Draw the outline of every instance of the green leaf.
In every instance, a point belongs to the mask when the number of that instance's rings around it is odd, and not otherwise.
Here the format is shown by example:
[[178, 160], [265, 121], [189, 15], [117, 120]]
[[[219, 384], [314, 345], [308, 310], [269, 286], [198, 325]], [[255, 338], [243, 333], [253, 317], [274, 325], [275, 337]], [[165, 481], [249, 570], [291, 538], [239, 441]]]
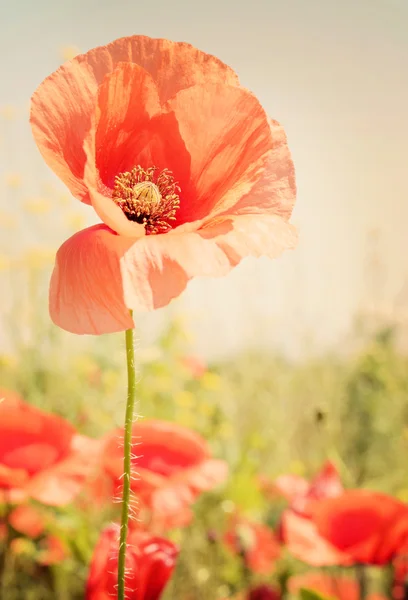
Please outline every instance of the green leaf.
[[302, 588], [300, 591], [300, 597], [299, 595], [300, 600], [333, 600], [332, 597], [327, 596], [319, 593], [310, 589]]

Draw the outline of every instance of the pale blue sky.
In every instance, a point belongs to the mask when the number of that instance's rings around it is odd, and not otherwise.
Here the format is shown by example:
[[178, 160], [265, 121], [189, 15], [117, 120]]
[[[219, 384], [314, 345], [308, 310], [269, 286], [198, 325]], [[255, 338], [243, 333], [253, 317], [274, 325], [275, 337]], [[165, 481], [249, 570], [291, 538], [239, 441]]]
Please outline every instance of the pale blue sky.
[[[287, 0], [253, 0], [243, 3], [236, 0], [187, 1], [73, 0], [69, 2], [18, 0], [0, 3], [0, 105], [13, 104], [25, 109], [34, 88], [60, 63], [59, 48], [73, 44], [83, 51], [119, 37], [135, 33], [186, 41], [221, 58], [238, 72], [242, 84], [254, 91], [272, 117], [285, 124], [297, 171], [299, 195], [293, 221], [300, 227], [300, 247], [279, 261], [247, 261], [225, 280], [196, 281], [173, 309], [191, 311], [199, 348], [205, 353], [215, 346], [228, 349], [254, 338], [266, 343], [277, 342], [295, 349], [299, 346], [299, 332], [309, 331], [317, 342], [333, 343], [344, 336], [362, 293], [361, 279], [368, 231], [377, 226], [381, 231], [381, 258], [386, 276], [379, 292], [379, 302], [391, 302], [400, 289], [407, 274], [408, 173], [408, 3], [404, 0]], [[52, 179], [30, 140], [28, 124], [24, 119], [19, 135], [3, 152], [0, 159], [30, 175], [30, 183], [34, 188], [40, 179]], [[147, 319], [154, 324], [159, 315]]]

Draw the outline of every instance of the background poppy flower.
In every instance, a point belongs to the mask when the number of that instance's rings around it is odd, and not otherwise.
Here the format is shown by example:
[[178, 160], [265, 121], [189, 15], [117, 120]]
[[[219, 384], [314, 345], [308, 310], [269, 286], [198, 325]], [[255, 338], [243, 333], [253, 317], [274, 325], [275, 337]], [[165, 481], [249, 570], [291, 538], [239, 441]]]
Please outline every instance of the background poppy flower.
[[[364, 600], [361, 596], [359, 586], [357, 581], [349, 577], [339, 576], [334, 576], [318, 572], [311, 571], [304, 574], [291, 577], [288, 582], [288, 588], [291, 594], [298, 594], [301, 589], [307, 589], [315, 591], [331, 600]], [[365, 600], [386, 600], [386, 597], [378, 594], [369, 594]]]
[[352, 557], [347, 553], [342, 551], [332, 544], [320, 534], [315, 524], [310, 518], [302, 516], [291, 510], [285, 510], [282, 515], [280, 525], [280, 536], [288, 551], [295, 557], [309, 565], [314, 566], [349, 565], [353, 563]]
[[375, 565], [384, 565], [390, 562], [408, 542], [408, 506], [394, 498], [383, 493], [366, 490], [349, 490], [337, 498], [323, 500], [315, 505], [312, 519], [320, 535], [341, 551], [352, 557], [354, 562]]
[[[171, 422], [154, 420], [136, 422], [133, 427], [133, 464], [135, 475], [132, 480], [132, 490], [136, 493], [139, 504], [149, 510], [151, 523], [166, 528], [185, 524], [191, 518], [190, 507], [201, 492], [208, 491], [225, 480], [227, 476], [227, 466], [224, 461], [213, 459], [206, 441], [193, 431]], [[107, 437], [104, 453], [103, 463], [107, 474], [111, 477], [117, 492], [120, 490], [123, 467], [122, 449], [123, 449], [122, 429], [118, 429]]]
[[274, 257], [295, 244], [295, 231], [288, 223], [295, 199], [294, 169], [282, 127], [268, 118], [255, 96], [239, 86], [236, 74], [219, 60], [183, 43], [132, 36], [92, 50], [65, 64], [42, 83], [32, 97], [31, 121], [34, 137], [45, 160], [79, 200], [92, 205], [104, 224], [85, 229], [66, 241], [58, 252], [50, 290], [50, 314], [55, 323], [71, 332], [98, 334], [133, 328], [133, 322], [128, 309], [152, 310], [163, 306], [182, 292], [193, 276], [222, 276], [248, 255]]
[[279, 531], [282, 540], [293, 555], [307, 564], [315, 566], [348, 565], [353, 561], [348, 554], [341, 551], [320, 535], [315, 524], [311, 519], [313, 512], [313, 507], [318, 499], [334, 497], [342, 494], [344, 488], [337, 470], [333, 463], [327, 461], [322, 468], [310, 482], [303, 478], [293, 475], [283, 475], [275, 480], [271, 487], [266, 488], [269, 494], [271, 489], [280, 493], [289, 501], [289, 508], [284, 511], [281, 518]]
[[[126, 599], [131, 600], [159, 600], [163, 590], [172, 574], [178, 555], [178, 548], [169, 540], [154, 536], [133, 528], [129, 533], [127, 542], [126, 565]], [[85, 596], [86, 600], [109, 600], [116, 595], [119, 528], [115, 523], [104, 530], [95, 549], [90, 568]]]
[[197, 356], [190, 355], [182, 358], [182, 364], [191, 375], [196, 378], [199, 378], [207, 372], [207, 365], [203, 359]]
[[330, 461], [326, 461], [319, 472], [310, 481], [300, 476], [289, 474], [280, 476], [270, 483], [266, 478], [261, 479], [261, 485], [268, 495], [280, 494], [289, 501], [290, 508], [300, 514], [307, 516], [310, 514], [314, 500], [339, 496], [344, 490], [339, 474], [335, 465]]
[[47, 523], [47, 519], [44, 513], [37, 508], [28, 504], [22, 504], [12, 510], [8, 517], [9, 524], [17, 531], [31, 538], [36, 538], [44, 532]]
[[236, 515], [232, 520], [231, 525], [224, 537], [224, 541], [232, 551], [242, 556], [249, 568], [254, 572], [265, 575], [269, 574], [274, 570], [275, 562], [279, 558], [281, 551], [279, 543], [274, 533], [271, 529], [264, 525]]
[[28, 496], [47, 505], [61, 505], [70, 502], [80, 490], [93, 467], [92, 457], [95, 450], [93, 440], [77, 435], [73, 426], [63, 419], [53, 414], [47, 413], [25, 403], [13, 393], [2, 390], [0, 395], [3, 399], [0, 403], [0, 494], [4, 502], [19, 502]]
[[268, 585], [259, 585], [248, 592], [247, 600], [281, 600], [282, 597], [280, 591]]
[[55, 535], [48, 535], [40, 542], [40, 546], [37, 558], [38, 563], [44, 566], [54, 565], [63, 562], [69, 555], [69, 554], [65, 545], [61, 539]]

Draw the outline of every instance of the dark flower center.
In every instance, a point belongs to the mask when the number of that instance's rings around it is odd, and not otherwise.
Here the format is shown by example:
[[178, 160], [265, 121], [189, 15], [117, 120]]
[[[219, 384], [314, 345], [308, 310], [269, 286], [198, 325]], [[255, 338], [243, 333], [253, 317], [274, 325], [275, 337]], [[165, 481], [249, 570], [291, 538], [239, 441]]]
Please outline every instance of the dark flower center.
[[113, 201], [120, 207], [128, 219], [144, 225], [147, 235], [165, 233], [172, 228], [171, 221], [175, 220], [175, 214], [180, 204], [179, 192], [181, 191], [170, 170], [164, 169], [158, 173], [158, 168], [153, 166], [145, 169], [138, 165], [129, 172], [121, 173], [115, 177], [115, 181], [112, 196]]

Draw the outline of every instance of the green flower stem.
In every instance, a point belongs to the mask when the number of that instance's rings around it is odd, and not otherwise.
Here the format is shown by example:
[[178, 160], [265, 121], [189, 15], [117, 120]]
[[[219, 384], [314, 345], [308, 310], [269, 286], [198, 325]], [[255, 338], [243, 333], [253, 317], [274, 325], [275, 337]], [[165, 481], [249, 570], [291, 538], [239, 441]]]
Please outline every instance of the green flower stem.
[[126, 554], [126, 545], [128, 529], [130, 492], [131, 484], [131, 464], [132, 442], [132, 430], [136, 391], [135, 361], [134, 340], [134, 329], [126, 330], [126, 348], [128, 387], [124, 433], [124, 467], [123, 484], [122, 507], [120, 537], [118, 561], [118, 600], [125, 600], [125, 576]]

